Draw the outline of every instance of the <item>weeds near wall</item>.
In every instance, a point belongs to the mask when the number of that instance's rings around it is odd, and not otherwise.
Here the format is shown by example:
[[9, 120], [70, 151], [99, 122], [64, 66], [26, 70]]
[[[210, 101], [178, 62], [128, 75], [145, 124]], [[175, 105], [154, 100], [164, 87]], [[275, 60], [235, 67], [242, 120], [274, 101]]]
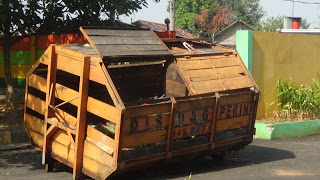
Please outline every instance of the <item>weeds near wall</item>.
[[[272, 119], [276, 121], [279, 120], [287, 121], [300, 120], [319, 119], [320, 115], [320, 75], [318, 75], [316, 79], [313, 79], [313, 82], [309, 85], [297, 85], [292, 82], [291, 79], [278, 80], [277, 87], [277, 109], [272, 112]], [[272, 103], [266, 107], [268, 108], [274, 103]]]

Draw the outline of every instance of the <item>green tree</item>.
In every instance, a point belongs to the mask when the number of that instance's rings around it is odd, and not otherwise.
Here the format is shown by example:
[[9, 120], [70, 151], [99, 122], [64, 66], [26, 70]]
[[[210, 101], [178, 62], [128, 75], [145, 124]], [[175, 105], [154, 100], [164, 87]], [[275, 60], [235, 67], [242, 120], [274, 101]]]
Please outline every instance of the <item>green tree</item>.
[[301, 29], [308, 29], [310, 26], [310, 22], [309, 24], [306, 18], [305, 18], [303, 19], [302, 20], [300, 26]]
[[223, 5], [227, 5], [231, 6], [232, 10], [236, 13], [237, 17], [236, 19], [241, 20], [254, 28], [254, 29], [259, 26], [260, 19], [265, 15], [265, 13], [260, 5], [260, 0], [222, 0], [219, 2]]
[[[182, 27], [180, 28], [186, 29], [195, 34], [200, 31], [196, 24], [196, 19], [197, 15], [201, 15], [203, 11], [211, 12], [212, 16], [209, 15], [210, 22], [214, 23], [216, 22], [212, 22], [214, 16], [220, 9], [228, 7], [232, 11], [234, 16], [234, 20], [241, 20], [245, 22], [250, 26], [255, 27], [258, 25], [261, 18], [264, 14], [264, 12], [261, 7], [258, 0], [236, 0], [238, 1], [230, 0], [176, 0], [176, 22], [177, 26]], [[205, 32], [208, 33], [210, 32]]]
[[[278, 29], [282, 29], [284, 25], [284, 16], [279, 16], [275, 17], [270, 17], [268, 18], [264, 21], [262, 21], [258, 29], [259, 31], [270, 32], [275, 32], [277, 28]], [[306, 19], [302, 19], [300, 26], [301, 29], [308, 29], [310, 25], [307, 21]]]
[[[14, 94], [11, 72], [10, 57], [10, 50], [12, 45], [20, 39], [28, 36], [55, 33], [55, 34], [66, 33], [71, 33], [78, 32], [79, 26], [98, 25], [121, 25], [112, 17], [124, 14], [127, 15], [131, 14], [144, 6], [146, 7], [148, 4], [146, 0], [89, 0], [91, 1], [76, 0], [0, 0], [0, 33], [3, 37], [1, 42], [0, 42], [3, 47], [4, 59], [5, 77], [8, 93], [8, 101], [12, 109], [13, 115], [16, 115], [16, 100]], [[159, 2], [161, 0], [154, 0], [155, 2]]]
[[202, 10], [200, 14], [195, 16], [195, 24], [196, 28], [202, 33], [197, 34], [201, 37], [211, 37], [212, 33], [216, 33], [220, 31], [226, 27], [234, 21], [235, 17], [235, 15], [233, 11], [228, 7], [221, 7], [219, 8], [213, 8], [208, 11], [204, 9], [205, 10]]
[[279, 16], [275, 17], [270, 17], [265, 20], [267, 21], [262, 21], [259, 28], [258, 29], [258, 30], [266, 32], [275, 32], [277, 28], [278, 29], [282, 29], [284, 24], [284, 17], [282, 16]]

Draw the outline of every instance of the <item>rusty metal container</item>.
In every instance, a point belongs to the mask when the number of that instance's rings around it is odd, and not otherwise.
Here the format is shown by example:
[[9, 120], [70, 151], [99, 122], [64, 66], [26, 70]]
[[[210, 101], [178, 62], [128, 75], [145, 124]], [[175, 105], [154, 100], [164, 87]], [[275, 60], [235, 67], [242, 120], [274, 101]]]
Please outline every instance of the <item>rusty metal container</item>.
[[[82, 173], [96, 179], [105, 179], [113, 173], [138, 167], [142, 168], [144, 164], [159, 162], [165, 162], [186, 156], [190, 157], [206, 154], [212, 154], [240, 149], [252, 142], [255, 131], [254, 126], [259, 96], [259, 91], [257, 86], [237, 54], [233, 51], [201, 42], [202, 39], [159, 39], [152, 31], [144, 29], [110, 28], [79, 28], [90, 44], [62, 45], [51, 45], [31, 69], [27, 75], [25, 102], [25, 128], [34, 147], [43, 151], [43, 163], [47, 171], [51, 170], [54, 161], [59, 161], [73, 168], [74, 179], [80, 178]], [[190, 44], [194, 45], [189, 52], [185, 46]]]

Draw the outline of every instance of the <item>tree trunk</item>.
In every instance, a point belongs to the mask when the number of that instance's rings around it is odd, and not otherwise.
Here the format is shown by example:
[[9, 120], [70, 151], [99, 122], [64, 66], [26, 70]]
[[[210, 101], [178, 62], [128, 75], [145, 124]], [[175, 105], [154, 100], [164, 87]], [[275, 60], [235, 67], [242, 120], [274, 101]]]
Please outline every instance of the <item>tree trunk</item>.
[[14, 90], [13, 83], [11, 75], [11, 71], [10, 54], [10, 50], [11, 44], [10, 35], [9, 37], [5, 35], [4, 40], [3, 51], [4, 57], [4, 61], [5, 79], [7, 87], [8, 102], [11, 108], [12, 116], [13, 119], [16, 120], [18, 110], [17, 107], [17, 102], [15, 96]]
[[[13, 83], [11, 75], [11, 68], [10, 55], [10, 51], [12, 43], [12, 39], [10, 30], [11, 24], [11, 18], [7, 16], [4, 21], [4, 27], [3, 31], [4, 37], [3, 45], [4, 63], [5, 79], [7, 87], [8, 102], [11, 108], [11, 112], [12, 116], [11, 116], [13, 120], [17, 120], [18, 115], [17, 112], [18, 112], [17, 105], [17, 101], [15, 97]], [[9, 5], [7, 1], [3, 1], [3, 4], [4, 8], [9, 8]]]

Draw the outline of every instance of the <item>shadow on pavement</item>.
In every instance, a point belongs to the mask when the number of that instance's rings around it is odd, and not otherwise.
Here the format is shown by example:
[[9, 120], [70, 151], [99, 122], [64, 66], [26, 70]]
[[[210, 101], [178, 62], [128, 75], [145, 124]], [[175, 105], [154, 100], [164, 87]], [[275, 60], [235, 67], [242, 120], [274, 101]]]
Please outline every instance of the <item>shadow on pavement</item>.
[[[114, 180], [119, 180], [128, 179], [132, 180], [145, 179], [160, 179], [183, 178], [187, 178], [191, 172], [194, 174], [198, 174], [219, 171], [227, 169], [236, 168], [244, 166], [250, 166], [254, 164], [260, 164], [279, 160], [295, 158], [295, 156], [292, 152], [275, 148], [271, 148], [260, 146], [253, 145], [249, 145], [242, 151], [235, 152], [233, 157], [234, 161], [223, 161], [208, 157], [203, 157], [192, 160], [182, 162], [173, 164], [159, 166], [149, 167], [141, 167], [145, 169], [129, 172], [115, 175], [109, 179]], [[39, 170], [43, 169], [45, 174], [44, 167], [41, 163], [41, 152], [36, 152], [31, 153], [14, 155], [10, 156], [0, 156], [0, 168], [10, 168], [27, 167], [29, 171]], [[65, 172], [69, 173], [72, 178], [72, 169], [63, 164], [59, 163], [55, 163], [53, 173]], [[89, 179], [86, 176], [85, 179]]]
[[186, 161], [165, 166], [160, 166], [146, 169], [133, 172], [129, 172], [121, 174], [116, 175], [111, 178], [113, 180], [117, 180], [128, 179], [132, 180], [149, 179], [160, 179], [183, 178], [188, 179], [190, 173], [194, 174], [198, 174], [211, 172], [240, 167], [244, 166], [248, 166], [286, 159], [296, 158], [292, 152], [284, 150], [253, 145], [248, 145], [244, 151], [239, 151], [234, 153], [234, 161], [224, 161], [215, 159], [208, 157], [204, 157], [200, 158], [190, 161]]

